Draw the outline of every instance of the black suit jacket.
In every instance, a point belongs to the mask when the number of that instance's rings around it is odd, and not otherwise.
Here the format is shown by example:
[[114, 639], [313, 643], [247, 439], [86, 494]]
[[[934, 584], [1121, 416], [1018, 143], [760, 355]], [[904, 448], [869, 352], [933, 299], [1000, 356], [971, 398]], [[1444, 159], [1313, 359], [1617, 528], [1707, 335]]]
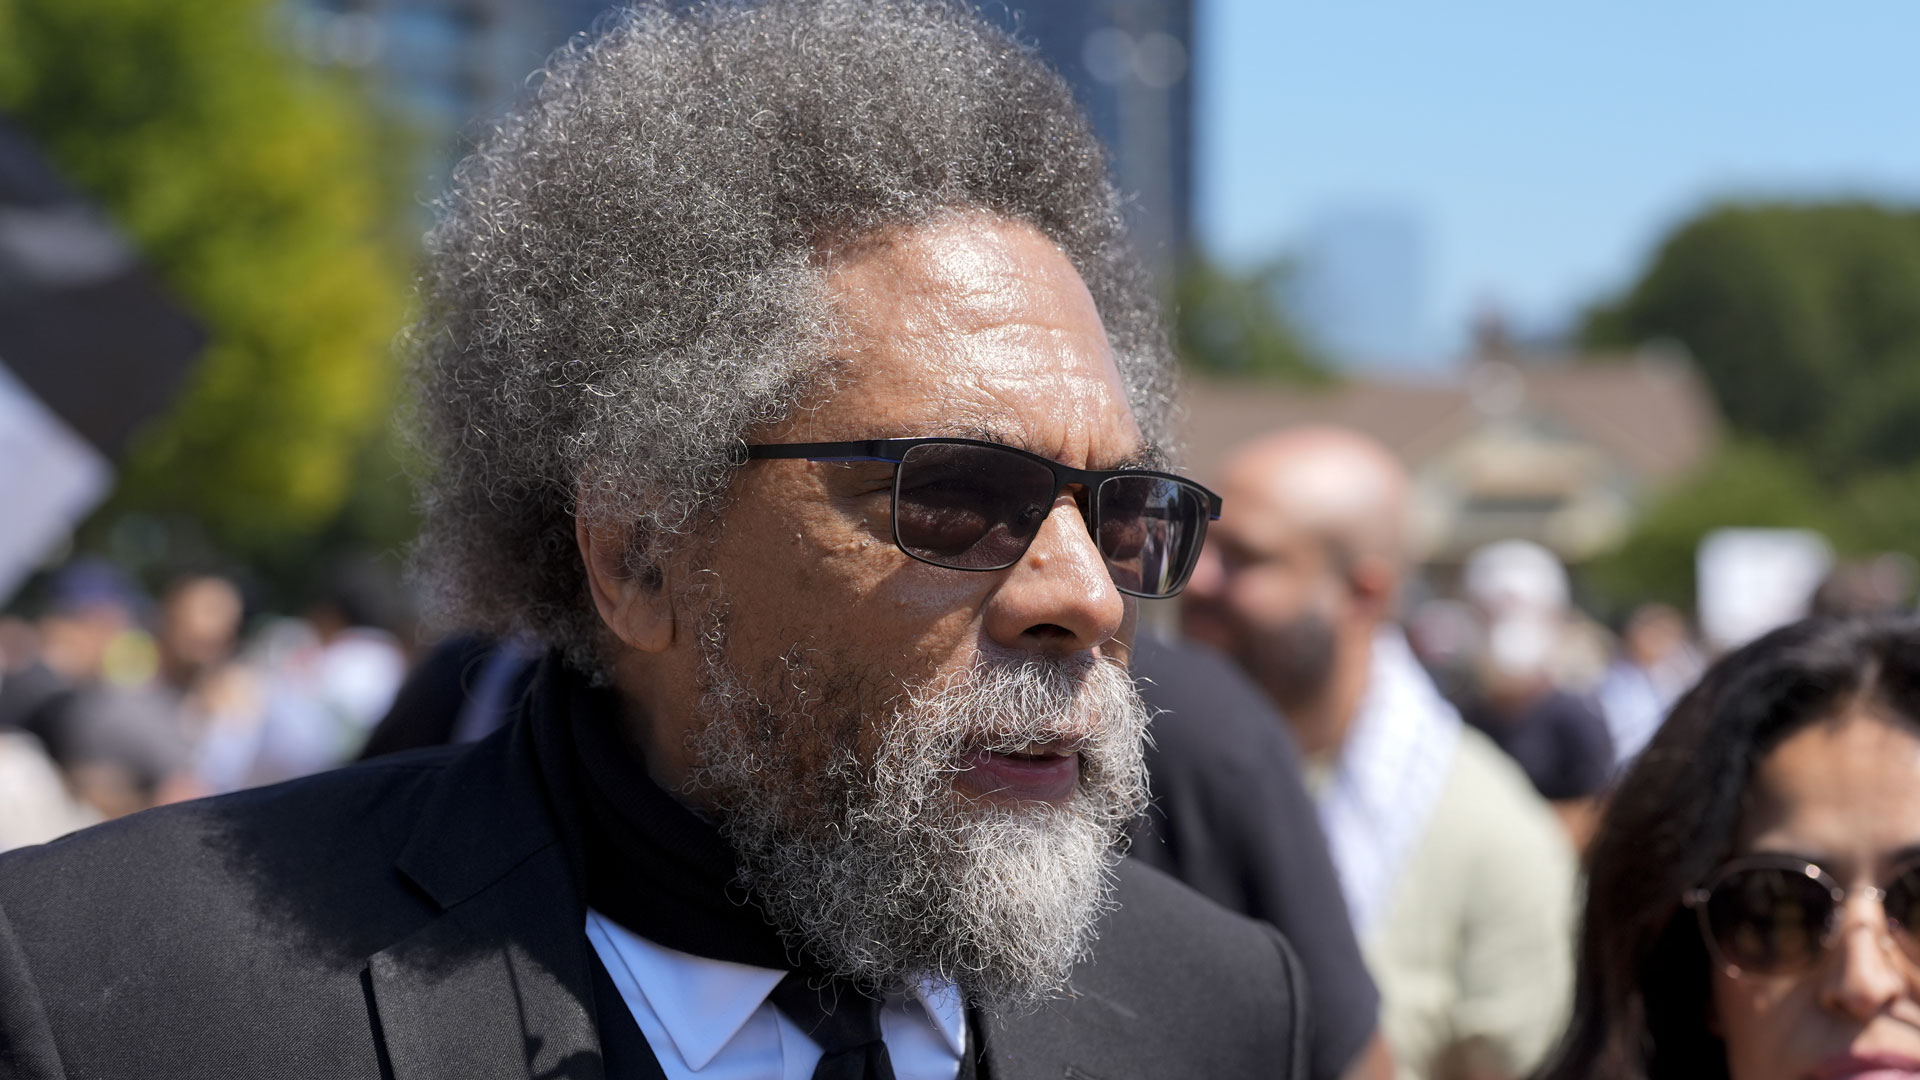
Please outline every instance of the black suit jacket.
[[[293, 783], [151, 811], [0, 857], [0, 1078], [103, 1077], [210, 1078], [316, 1077], [472, 1080], [603, 1077], [583, 899], [555, 834], [524, 720], [473, 746], [389, 758]], [[1119, 909], [1105, 918], [1095, 957], [1075, 974], [1076, 995], [1019, 1018], [985, 1018], [975, 1031], [982, 1075], [992, 1080], [1303, 1076], [1306, 998], [1293, 954], [1272, 928], [1229, 914], [1155, 871], [1129, 864], [1120, 871]]]
[[1297, 951], [1307, 975], [1315, 1024], [1309, 1061], [1312, 1080], [1336, 1080], [1376, 1033], [1379, 996], [1365, 966], [1289, 729], [1261, 692], [1227, 658], [1189, 642], [1169, 643], [1144, 635], [1135, 642], [1132, 666], [1148, 704], [1156, 709], [1147, 757], [1155, 803], [1135, 824], [1132, 856], [1166, 872], [1227, 909], [1273, 924]]

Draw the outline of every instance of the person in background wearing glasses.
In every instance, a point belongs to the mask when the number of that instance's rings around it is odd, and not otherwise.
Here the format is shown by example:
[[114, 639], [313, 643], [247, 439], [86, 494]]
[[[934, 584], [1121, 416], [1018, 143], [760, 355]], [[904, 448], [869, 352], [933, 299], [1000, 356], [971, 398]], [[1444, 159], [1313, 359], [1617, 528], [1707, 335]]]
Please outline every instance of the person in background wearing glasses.
[[460, 166], [429, 247], [417, 382], [429, 476], [422, 567], [444, 620], [547, 648], [509, 723], [486, 739], [138, 817], [0, 859], [0, 1075], [20, 1076], [596, 1077], [908, 1080], [1303, 1076], [1308, 1027], [1300, 968], [1282, 937], [1119, 855], [1116, 841], [1144, 803], [1144, 707], [1126, 668], [1139, 599], [1181, 590], [1220, 500], [1167, 468], [1172, 362], [1096, 141], [1064, 81], [965, 7], [904, 0], [773, 0], [761, 5], [651, 5], [626, 13], [550, 62], [531, 99]]
[[1535, 1065], [1561, 1030], [1571, 993], [1574, 860], [1564, 832], [1519, 768], [1483, 735], [1465, 725], [1416, 660], [1394, 616], [1405, 560], [1408, 479], [1393, 453], [1364, 435], [1341, 427], [1303, 426], [1266, 437], [1237, 450], [1221, 471], [1225, 508], [1182, 603], [1186, 633], [1231, 655], [1282, 713], [1297, 742], [1353, 928], [1380, 991], [1380, 1027], [1401, 1078], [1516, 1075]]
[[1883, 619], [1809, 620], [1780, 629], [1721, 658], [1681, 701], [1618, 786], [1591, 849], [1575, 1016], [1542, 1080], [1895, 1080], [1920, 1076], [1920, 622]]

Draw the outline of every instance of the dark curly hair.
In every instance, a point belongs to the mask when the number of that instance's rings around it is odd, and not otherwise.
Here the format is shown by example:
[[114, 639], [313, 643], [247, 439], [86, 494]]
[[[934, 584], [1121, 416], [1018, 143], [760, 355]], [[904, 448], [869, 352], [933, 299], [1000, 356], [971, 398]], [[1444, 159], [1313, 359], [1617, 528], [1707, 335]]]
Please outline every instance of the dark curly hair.
[[1860, 704], [1910, 723], [1920, 723], [1920, 623], [1908, 618], [1812, 619], [1782, 628], [1721, 658], [1681, 701], [1615, 791], [1588, 855], [1588, 893], [1581, 935], [1573, 1019], [1538, 1080], [1726, 1080], [1725, 1045], [1710, 1031], [1710, 961], [1695, 921], [1680, 899], [1730, 856], [1755, 769], [1787, 736]]
[[415, 329], [415, 427], [426, 463], [423, 536], [414, 561], [431, 613], [467, 629], [532, 634], [590, 668], [600, 631], [575, 543], [575, 518], [616, 524], [631, 535], [626, 565], [640, 575], [719, 511], [745, 431], [779, 419], [831, 375], [835, 317], [826, 302], [821, 247], [965, 210], [1026, 222], [1060, 245], [1096, 301], [1146, 438], [1164, 446], [1170, 424], [1172, 366], [1149, 282], [1128, 247], [1103, 151], [1066, 85], [1028, 49], [965, 8], [929, 0], [775, 0], [677, 10], [657, 2], [623, 10], [551, 59], [532, 96], [458, 167], [429, 240], [420, 321]]

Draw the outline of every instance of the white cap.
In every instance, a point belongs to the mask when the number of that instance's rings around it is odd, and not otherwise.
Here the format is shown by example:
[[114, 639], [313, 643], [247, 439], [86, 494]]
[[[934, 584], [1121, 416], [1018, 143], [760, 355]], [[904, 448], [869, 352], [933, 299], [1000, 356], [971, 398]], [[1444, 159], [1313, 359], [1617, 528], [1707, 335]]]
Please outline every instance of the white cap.
[[1570, 587], [1567, 573], [1560, 561], [1550, 550], [1535, 542], [1517, 539], [1497, 542], [1477, 549], [1467, 560], [1463, 570], [1462, 589], [1464, 597], [1496, 619], [1523, 613], [1542, 615], [1563, 613], [1570, 604]]

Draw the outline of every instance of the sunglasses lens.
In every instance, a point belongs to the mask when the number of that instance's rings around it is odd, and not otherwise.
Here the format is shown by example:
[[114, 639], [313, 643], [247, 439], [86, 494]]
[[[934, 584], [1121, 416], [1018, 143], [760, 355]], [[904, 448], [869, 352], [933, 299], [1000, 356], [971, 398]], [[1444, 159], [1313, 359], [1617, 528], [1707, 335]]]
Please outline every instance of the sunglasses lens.
[[1827, 885], [1800, 870], [1783, 867], [1749, 867], [1733, 871], [1714, 885], [1706, 904], [1705, 918], [1714, 943], [1725, 960], [1746, 973], [1771, 974], [1804, 971], [1818, 961], [1835, 911], [1835, 901]]
[[1019, 559], [1048, 515], [1054, 490], [1053, 472], [1044, 465], [1011, 452], [983, 446], [933, 443], [911, 447], [899, 462], [894, 503], [894, 526], [898, 542], [912, 555], [933, 564], [960, 569], [986, 570], [1008, 566]]
[[1887, 884], [1884, 904], [1889, 923], [1894, 935], [1908, 955], [1920, 962], [1920, 865], [1914, 865], [1906, 868]]
[[1163, 477], [1122, 475], [1108, 478], [1100, 484], [1097, 495], [1098, 544], [1118, 589], [1146, 597], [1168, 597], [1181, 589], [1191, 571], [1200, 546], [1206, 515], [1202, 495], [1187, 485]]

